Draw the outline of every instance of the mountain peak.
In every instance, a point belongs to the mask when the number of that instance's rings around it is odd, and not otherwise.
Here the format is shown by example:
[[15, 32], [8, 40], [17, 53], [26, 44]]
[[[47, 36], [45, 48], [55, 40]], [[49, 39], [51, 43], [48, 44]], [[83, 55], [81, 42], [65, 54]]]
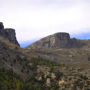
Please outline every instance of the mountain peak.
[[48, 37], [43, 38], [40, 40], [31, 45], [30, 48], [78, 48], [82, 46], [83, 45], [80, 41], [79, 43], [79, 40], [70, 38], [70, 37], [69, 33], [63, 32], [59, 32], [57, 33], [56, 33], [52, 35], [46, 36]]
[[60, 32], [56, 33], [53, 35], [61, 40], [65, 40], [70, 39], [70, 37], [69, 33], [63, 32]]
[[2, 22], [0, 22], [0, 36], [4, 38], [12, 43], [13, 43], [19, 46], [19, 44], [16, 38], [16, 34], [14, 29], [10, 28], [4, 28], [4, 26]]
[[0, 29], [4, 29], [4, 26], [2, 22], [0, 22]]

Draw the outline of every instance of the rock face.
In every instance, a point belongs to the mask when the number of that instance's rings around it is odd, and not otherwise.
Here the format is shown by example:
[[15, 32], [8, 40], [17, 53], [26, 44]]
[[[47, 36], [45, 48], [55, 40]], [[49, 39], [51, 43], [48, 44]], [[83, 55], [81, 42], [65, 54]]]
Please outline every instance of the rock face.
[[8, 40], [12, 43], [16, 44], [16, 45], [20, 46], [16, 38], [16, 34], [14, 29], [10, 28], [8, 28], [4, 29], [4, 26], [2, 22], [0, 22], [0, 36], [1, 36]]
[[1, 21], [0, 24], [0, 29], [4, 29], [3, 23]]
[[82, 46], [83, 46], [83, 42], [82, 44], [79, 40], [70, 38], [70, 37], [69, 33], [65, 33], [63, 32], [61, 33], [56, 33], [52, 35], [46, 37], [38, 41], [30, 46], [32, 48], [78, 48]]
[[55, 34], [50, 37], [50, 47], [53, 48], [54, 47], [55, 48], [59, 48], [66, 47], [70, 39], [70, 35], [67, 33], [57, 33]]

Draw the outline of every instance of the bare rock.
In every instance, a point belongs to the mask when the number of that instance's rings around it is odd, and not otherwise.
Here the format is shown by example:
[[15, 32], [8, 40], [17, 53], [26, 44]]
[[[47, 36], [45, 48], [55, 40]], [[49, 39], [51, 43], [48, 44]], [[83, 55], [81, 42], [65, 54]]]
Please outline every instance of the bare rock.
[[4, 29], [4, 26], [2, 22], [0, 22], [0, 29]]
[[30, 46], [30, 47], [34, 49], [37, 48], [78, 48], [82, 46], [83, 44], [80, 42], [78, 42], [80, 41], [74, 38], [73, 39], [71, 38], [70, 37], [69, 33], [61, 32], [60, 33], [56, 33], [52, 35], [46, 37], [36, 42]]
[[19, 46], [20, 46], [16, 38], [16, 34], [14, 29], [10, 28], [8, 28], [4, 29], [4, 26], [2, 22], [0, 22], [0, 36], [4, 37], [5, 39], [10, 41], [10, 42], [15, 44]]

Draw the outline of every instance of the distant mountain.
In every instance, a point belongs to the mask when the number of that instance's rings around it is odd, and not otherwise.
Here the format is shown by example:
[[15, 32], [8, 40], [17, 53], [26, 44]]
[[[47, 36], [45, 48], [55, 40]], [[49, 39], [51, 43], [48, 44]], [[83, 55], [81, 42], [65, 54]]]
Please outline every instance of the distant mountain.
[[74, 38], [70, 38], [70, 37], [69, 33], [64, 33], [66, 32], [62, 33], [56, 33], [54, 34], [41, 39], [42, 40], [40, 40], [36, 42], [31, 45], [30, 44], [30, 48], [79, 48], [84, 46], [85, 45], [84, 42], [83, 42], [79, 40]]

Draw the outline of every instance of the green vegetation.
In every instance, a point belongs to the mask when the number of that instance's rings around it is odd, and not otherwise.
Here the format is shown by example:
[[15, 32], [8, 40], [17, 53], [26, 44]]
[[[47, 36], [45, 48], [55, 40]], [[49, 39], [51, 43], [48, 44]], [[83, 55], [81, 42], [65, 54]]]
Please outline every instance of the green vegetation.
[[[89, 90], [90, 85], [90, 81], [87, 76], [80, 74], [82, 75], [78, 75], [74, 77], [70, 80], [69, 81], [68, 75], [65, 77], [63, 72], [55, 71], [57, 73], [54, 73], [56, 77], [54, 78], [50, 77], [52, 76], [46, 77], [44, 76], [42, 80], [38, 80], [40, 79], [35, 77], [39, 75], [42, 77], [42, 75], [40, 74], [41, 72], [39, 73], [37, 72], [32, 75], [33, 76], [28, 77], [28, 80], [24, 81], [19, 77], [11, 70], [6, 70], [3, 68], [4, 69], [0, 69], [0, 90], [68, 90], [70, 89], [68, 88], [72, 88], [69, 90], [74, 90], [78, 90], [77, 88], [79, 88], [79, 90], [82, 90], [82, 89], [85, 90]], [[50, 78], [50, 82], [50, 86], [47, 86], [46, 82], [49, 83], [49, 82], [47, 82]], [[44, 73], [46, 71], [42, 72], [44, 75]], [[72, 83], [71, 81], [72, 79]]]
[[36, 81], [34, 81], [36, 80], [32, 78], [31, 77], [29, 81], [25, 82], [22, 80], [14, 73], [13, 72], [12, 70], [6, 70], [3, 68], [4, 69], [0, 69], [0, 90], [42, 90], [42, 84]]
[[20, 78], [18, 77], [17, 76], [15, 73], [14, 74], [12, 70], [6, 70], [3, 68], [4, 69], [0, 69], [0, 90], [18, 90], [22, 89], [23, 83], [22, 79], [21, 81]]
[[[89, 75], [82, 74], [84, 73], [78, 73], [80, 72], [77, 73], [78, 68], [73, 68], [69, 67], [67, 69], [65, 65], [56, 63], [57, 62], [50, 61], [46, 59], [44, 59], [40, 57], [37, 58], [33, 57], [29, 62], [28, 60], [28, 64], [26, 63], [24, 63], [24, 65], [21, 70], [22, 73], [24, 73], [28, 74], [26, 81], [24, 81], [24, 80], [19, 77], [21, 76], [16, 75], [11, 68], [11, 70], [9, 69], [10, 70], [3, 69], [5, 68], [0, 69], [0, 90], [70, 90], [68, 89], [73, 90], [89, 90], [90, 86], [90, 80], [88, 76]], [[23, 59], [21, 59], [22, 57], [25, 62], [27, 60], [22, 56], [18, 57], [19, 59], [19, 61]], [[14, 63], [17, 63], [16, 59], [15, 61], [14, 59]], [[28, 70], [32, 71], [29, 73], [26, 72], [30, 72]], [[22, 77], [24, 78], [23, 75]], [[38, 64], [38, 68], [37, 66]]]
[[36, 65], [40, 65], [53, 66], [65, 66], [65, 64], [58, 64], [57, 62], [48, 60], [46, 59], [44, 59], [40, 57], [36, 58], [38, 57], [32, 57], [31, 60], [32, 63]]

